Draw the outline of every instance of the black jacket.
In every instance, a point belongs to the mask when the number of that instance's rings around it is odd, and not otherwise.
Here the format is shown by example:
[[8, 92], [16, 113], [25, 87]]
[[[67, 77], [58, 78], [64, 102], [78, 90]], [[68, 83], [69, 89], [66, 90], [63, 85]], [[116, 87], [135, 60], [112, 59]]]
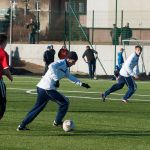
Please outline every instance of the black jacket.
[[44, 53], [43, 59], [46, 64], [48, 65], [53, 62], [54, 62], [54, 60], [55, 50], [53, 49], [49, 50], [46, 50]]

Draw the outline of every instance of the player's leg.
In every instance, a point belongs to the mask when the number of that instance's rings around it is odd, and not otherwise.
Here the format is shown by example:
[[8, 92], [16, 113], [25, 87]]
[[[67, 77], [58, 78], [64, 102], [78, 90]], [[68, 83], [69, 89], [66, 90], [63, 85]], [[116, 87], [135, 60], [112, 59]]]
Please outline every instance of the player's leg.
[[93, 61], [92, 74], [93, 79], [95, 74], [96, 68], [96, 60]]
[[128, 88], [128, 90], [123, 98], [124, 100], [128, 100], [133, 94], [136, 90], [137, 88], [137, 86], [135, 82], [132, 77], [126, 77], [125, 80], [126, 84]]
[[37, 92], [38, 94], [36, 102], [32, 109], [30, 110], [24, 119], [21, 123], [19, 127], [20, 127], [20, 130], [25, 128], [26, 126], [27, 125], [36, 118], [39, 113], [44, 109], [49, 99], [49, 97], [44, 89], [38, 88], [37, 87]]
[[34, 45], [35, 43], [35, 38], [36, 34], [34, 33], [32, 33], [32, 41]]
[[28, 35], [29, 43], [32, 44], [32, 36], [30, 32]]
[[47, 93], [51, 98], [53, 101], [57, 103], [59, 107], [58, 110], [56, 117], [54, 123], [55, 121], [55, 125], [57, 125], [61, 124], [63, 119], [67, 112], [69, 106], [69, 102], [68, 98], [67, 98], [58, 92], [59, 91], [53, 90], [49, 90], [51, 91], [47, 91]]
[[3, 81], [1, 79], [0, 82], [0, 121], [3, 117], [6, 109], [6, 87]]
[[90, 79], [92, 79], [92, 63], [90, 62], [88, 62], [89, 74]]
[[124, 77], [122, 76], [120, 76], [117, 83], [114, 84], [110, 87], [112, 88], [110, 88], [103, 93], [102, 94], [102, 100], [105, 101], [105, 99], [109, 94], [114, 92], [118, 90], [123, 88], [125, 83]]

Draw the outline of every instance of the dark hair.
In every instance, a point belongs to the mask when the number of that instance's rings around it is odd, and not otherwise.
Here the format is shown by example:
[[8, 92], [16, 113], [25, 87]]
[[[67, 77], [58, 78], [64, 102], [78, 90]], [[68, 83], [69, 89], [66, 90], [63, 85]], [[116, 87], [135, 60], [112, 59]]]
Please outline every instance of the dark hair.
[[90, 46], [86, 46], [86, 49], [90, 49]]
[[7, 37], [6, 34], [0, 34], [0, 44], [2, 44], [7, 41]]
[[67, 56], [66, 58], [72, 59], [77, 61], [78, 59], [77, 53], [73, 51], [70, 51]]
[[142, 52], [142, 46], [138, 45], [136, 45], [135, 48], [139, 48]]

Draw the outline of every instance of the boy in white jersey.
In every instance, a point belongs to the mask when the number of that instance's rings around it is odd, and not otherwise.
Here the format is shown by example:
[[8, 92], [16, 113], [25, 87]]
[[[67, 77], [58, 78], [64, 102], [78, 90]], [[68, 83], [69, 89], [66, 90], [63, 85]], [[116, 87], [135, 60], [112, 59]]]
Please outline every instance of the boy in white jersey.
[[135, 52], [128, 57], [128, 58], [123, 65], [120, 71], [120, 75], [117, 76], [117, 78], [118, 82], [115, 84], [109, 89], [103, 93], [102, 93], [101, 97], [102, 95], [102, 99], [105, 103], [105, 98], [111, 93], [123, 88], [125, 84], [127, 85], [128, 89], [128, 90], [122, 100], [122, 102], [127, 103], [129, 98], [131, 97], [136, 90], [137, 86], [134, 80], [133, 79], [133, 78], [138, 79], [139, 77], [139, 70], [138, 63], [139, 57], [142, 51], [142, 47], [140, 45], [136, 45], [138, 46], [135, 46]]
[[90, 88], [89, 84], [83, 83], [78, 79], [72, 75], [71, 75], [68, 68], [75, 64], [78, 59], [76, 52], [72, 51], [70, 51], [66, 59], [60, 60], [50, 64], [47, 72], [46, 73], [37, 85], [37, 94], [38, 94], [36, 103], [35, 104], [31, 110], [28, 113], [19, 126], [18, 125], [17, 131], [24, 130], [30, 130], [25, 126], [27, 125], [36, 118], [39, 113], [44, 109], [49, 100], [52, 100], [58, 104], [58, 111], [55, 119], [53, 123], [54, 126], [60, 126], [62, 125], [62, 121], [67, 112], [69, 106], [69, 102], [68, 98], [63, 95], [57, 91], [57, 89], [59, 86], [59, 80], [60, 80], [65, 77], [66, 77], [74, 83], [78, 85], [86, 88]]

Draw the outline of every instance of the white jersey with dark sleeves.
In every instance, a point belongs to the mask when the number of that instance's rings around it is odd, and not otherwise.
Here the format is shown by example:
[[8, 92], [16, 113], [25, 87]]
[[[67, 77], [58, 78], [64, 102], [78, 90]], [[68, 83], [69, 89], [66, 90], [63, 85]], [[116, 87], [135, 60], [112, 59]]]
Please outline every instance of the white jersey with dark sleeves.
[[38, 84], [37, 83], [37, 87], [47, 90], [56, 89], [55, 84], [56, 81], [59, 80], [60, 80], [65, 77], [72, 81], [73, 83], [78, 84], [81, 86], [81, 84], [82, 84], [80, 80], [75, 77], [76, 76], [71, 75], [68, 69], [68, 67], [65, 59], [61, 60], [59, 60], [55, 62], [50, 64], [49, 67], [48, 71], [46, 73], [42, 78]]

